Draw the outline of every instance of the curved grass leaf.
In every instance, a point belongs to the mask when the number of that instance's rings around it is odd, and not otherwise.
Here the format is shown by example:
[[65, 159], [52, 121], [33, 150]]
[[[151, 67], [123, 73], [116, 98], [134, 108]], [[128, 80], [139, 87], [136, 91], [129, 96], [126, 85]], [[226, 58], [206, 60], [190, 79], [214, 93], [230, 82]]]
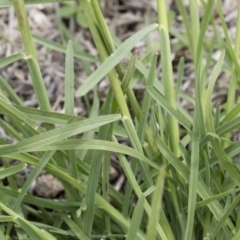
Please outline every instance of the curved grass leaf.
[[93, 119], [86, 119], [79, 122], [77, 122], [71, 123], [49, 131], [41, 133], [32, 137], [23, 140], [15, 144], [11, 144], [6, 146], [0, 146], [1, 156], [3, 155], [24, 152], [28, 151], [30, 152], [38, 147], [45, 146], [58, 141], [62, 139], [65, 139], [71, 136], [77, 135], [77, 134], [94, 129], [100, 126], [102, 126], [121, 119], [121, 116], [116, 114], [117, 115], [109, 115], [97, 117]]
[[169, 104], [167, 100], [163, 97], [153, 88], [149, 86], [148, 85], [147, 90], [154, 100], [164, 108], [171, 116], [176, 118], [180, 124], [184, 126], [187, 130], [191, 131], [192, 125], [189, 121]]
[[214, 195], [211, 197], [202, 201], [196, 203], [196, 208], [198, 208], [202, 207], [215, 200], [218, 199], [222, 198], [236, 192], [239, 192], [240, 190], [240, 188], [235, 188], [237, 189], [228, 190], [230, 191], [223, 192], [219, 194]]
[[[50, 209], [58, 211], [65, 211], [74, 212], [78, 210], [81, 203], [79, 202], [65, 201], [59, 201], [47, 199], [39, 198], [41, 197], [36, 197], [29, 195], [25, 195], [22, 202], [34, 205], [38, 207], [47, 208], [45, 209]], [[3, 187], [0, 186], [0, 189], [1, 193], [12, 197], [15, 198], [16, 198], [19, 196], [19, 192]]]
[[23, 186], [19, 195], [17, 199], [15, 205], [14, 203], [13, 210], [17, 212], [18, 212], [18, 209], [24, 197], [31, 186], [32, 183], [37, 177], [40, 173], [51, 158], [54, 155], [55, 151], [51, 151], [53, 152], [46, 152], [43, 156], [39, 161], [35, 168], [32, 170]]
[[211, 104], [211, 99], [214, 86], [216, 80], [218, 75], [220, 72], [225, 54], [224, 50], [220, 56], [216, 66], [211, 77], [207, 91], [206, 96], [206, 106], [205, 104], [206, 112], [206, 128], [209, 132], [208, 136], [214, 151], [220, 163], [222, 170], [226, 170], [231, 177], [234, 182], [239, 186], [240, 186], [240, 175], [233, 164], [228, 157], [221, 146], [218, 138], [214, 137], [215, 136], [210, 133], [215, 133], [215, 132], [212, 115]]
[[[52, 50], [55, 50], [61, 53], [67, 54], [66, 53], [66, 48], [60, 44], [57, 43], [35, 35], [33, 35], [33, 37], [34, 41]], [[94, 56], [89, 54], [78, 50], [73, 52], [74, 57], [78, 59], [91, 62], [96, 62], [100, 60], [98, 58]]]
[[0, 202], [0, 209], [2, 210], [9, 215], [13, 217], [14, 217], [14, 222], [18, 224], [32, 239], [41, 240], [56, 240], [56, 239], [45, 231], [42, 231], [38, 228], [28, 221], [24, 219], [15, 212]]
[[34, 151], [46, 151], [59, 150], [80, 149], [91, 149], [107, 151], [111, 151], [113, 152], [125, 154], [136, 158], [146, 163], [150, 166], [156, 169], [159, 169], [159, 166], [152, 161], [151, 161], [141, 153], [138, 151], [130, 147], [120, 144], [108, 141], [100, 140], [63, 140], [65, 141], [61, 141], [51, 144], [42, 146], [36, 145], [31, 149]]
[[23, 106], [23, 102], [22, 101], [15, 92], [6, 80], [0, 75], [0, 84], [1, 88], [5, 91], [11, 100], [17, 105]]
[[8, 57], [0, 59], [0, 68], [2, 68], [11, 64], [19, 60], [24, 58], [25, 55], [22, 53], [18, 53], [13, 55], [12, 55]]
[[101, 79], [105, 76], [121, 61], [142, 38], [150, 32], [154, 30], [158, 27], [158, 24], [153, 24], [149, 26], [136, 33], [119, 46], [116, 51], [113, 52], [92, 75], [84, 82], [82, 86], [77, 90], [76, 95], [78, 97], [85, 95], [88, 92], [95, 86], [96, 86]]
[[3, 179], [7, 177], [17, 173], [23, 170], [27, 167], [27, 164], [21, 163], [23, 164], [20, 164], [6, 168], [7, 169], [0, 170], [0, 179]]
[[67, 215], [62, 213], [60, 216], [61, 216], [61, 217], [64, 221], [70, 228], [73, 231], [74, 235], [78, 237], [78, 239], [85, 240], [89, 240], [89, 239], [81, 229], [81, 228], [78, 227], [75, 222], [72, 221]]

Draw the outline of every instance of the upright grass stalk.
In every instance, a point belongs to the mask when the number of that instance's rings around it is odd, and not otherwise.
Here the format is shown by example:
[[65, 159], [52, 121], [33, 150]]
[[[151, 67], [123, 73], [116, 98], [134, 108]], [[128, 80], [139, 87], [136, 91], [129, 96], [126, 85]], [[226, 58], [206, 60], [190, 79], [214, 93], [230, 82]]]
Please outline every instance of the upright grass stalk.
[[[167, 13], [166, 9], [165, 0], [159, 0], [157, 1], [158, 7], [158, 18], [160, 29], [160, 42], [162, 62], [162, 70], [164, 90], [164, 94], [166, 99], [175, 110], [176, 108], [176, 103], [174, 87], [174, 83], [172, 66], [171, 57], [170, 43], [169, 39], [168, 30]], [[168, 138], [172, 151], [178, 156], [180, 155], [179, 148], [178, 150], [179, 134], [178, 123], [176, 119], [170, 115], [168, 115], [168, 122], [167, 126], [168, 132]]]
[[195, 65], [196, 63], [198, 58], [197, 53], [197, 46], [199, 37], [200, 25], [199, 21], [198, 6], [198, 1], [194, 0], [190, 0], [190, 12], [191, 30], [192, 41], [193, 51], [193, 58]]
[[51, 111], [51, 108], [46, 90], [39, 67], [37, 57], [36, 51], [34, 46], [31, 32], [28, 21], [26, 9], [25, 5], [23, 0], [13, 0], [13, 4], [17, 18], [23, 42], [25, 47], [26, 55], [26, 61], [27, 61], [34, 88], [38, 101], [39, 105], [41, 109]]
[[[109, 72], [108, 76], [110, 83], [111, 87], [113, 90], [117, 102], [123, 117], [122, 121], [127, 131], [132, 144], [134, 148], [141, 152], [143, 152], [141, 144], [137, 136], [136, 130], [135, 130], [128, 107], [126, 103], [124, 95], [117, 75], [115, 69], [114, 69]], [[101, 36], [101, 31], [105, 31], [100, 27], [106, 27], [106, 24], [97, 24], [95, 17], [93, 13], [94, 13], [93, 9], [95, 5], [92, 5], [92, 2], [84, 1], [84, 10], [87, 17], [89, 23], [89, 27], [100, 56], [101, 60], [103, 61], [107, 59], [109, 55], [104, 40]], [[147, 186], [152, 186], [153, 182], [150, 176], [151, 176], [148, 166], [147, 166], [141, 162], [140, 163], [143, 172], [143, 176], [146, 182]], [[105, 21], [101, 14], [98, 21]]]
[[194, 117], [194, 121], [192, 135], [192, 142], [191, 163], [190, 172], [189, 185], [188, 206], [188, 212], [187, 225], [185, 237], [185, 240], [192, 239], [193, 235], [194, 218], [195, 214], [196, 204], [197, 194], [198, 178], [199, 158], [199, 128], [197, 118], [197, 113], [195, 110]]
[[[235, 96], [237, 84], [237, 73], [235, 67], [233, 63], [231, 73], [230, 85], [228, 89], [227, 101], [225, 110], [227, 115], [234, 107], [235, 100]], [[234, 46], [234, 53], [237, 60], [239, 61], [240, 40], [240, 1], [238, 1], [237, 19], [236, 30], [236, 34]], [[223, 144], [224, 148], [228, 146], [228, 142], [226, 140]], [[225, 137], [229, 140], [230, 134], [227, 134]]]
[[37, 60], [37, 56], [35, 48], [33, 42], [31, 31], [29, 25], [25, 4], [23, 0], [12, 0], [13, 4], [16, 15], [18, 22], [20, 30], [22, 37], [23, 43], [25, 47], [26, 53], [28, 56], [32, 56], [33, 57]]

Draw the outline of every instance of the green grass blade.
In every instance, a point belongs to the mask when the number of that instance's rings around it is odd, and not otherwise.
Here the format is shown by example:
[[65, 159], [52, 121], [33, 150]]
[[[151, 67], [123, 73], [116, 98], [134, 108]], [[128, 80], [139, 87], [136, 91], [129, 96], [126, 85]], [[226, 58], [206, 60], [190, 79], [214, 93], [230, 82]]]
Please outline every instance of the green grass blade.
[[160, 168], [157, 164], [152, 161], [151, 161], [140, 152], [130, 147], [126, 146], [122, 144], [117, 144], [109, 141], [99, 140], [63, 140], [65, 141], [60, 141], [52, 144], [46, 145], [41, 146], [36, 144], [32, 150], [37, 151], [49, 151], [54, 150], [81, 149], [92, 149], [110, 151], [125, 154], [136, 158], [142, 161], [152, 167], [156, 169]]
[[12, 55], [8, 57], [1, 59], [0, 60], [0, 68], [6, 67], [7, 66], [19, 60], [23, 59], [25, 55], [22, 53], [19, 53]]
[[[53, 210], [58, 211], [63, 211], [76, 212], [81, 204], [80, 202], [64, 201], [58, 201], [47, 199], [43, 199], [38, 197], [34, 197], [30, 195], [25, 195], [23, 199], [23, 202], [29, 204], [35, 205], [35, 206]], [[19, 192], [15, 191], [2, 187], [0, 187], [0, 189], [2, 193], [12, 197], [15, 198], [16, 198], [19, 196]]]
[[[74, 118], [74, 121], [80, 121], [86, 118], [79, 116], [75, 116], [67, 115], [62, 113], [54, 112], [50, 112], [38, 109], [31, 108], [27, 107], [14, 106], [15, 108], [21, 112], [27, 114], [24, 116], [28, 116], [31, 119], [35, 121], [38, 121], [46, 123], [57, 124], [61, 125], [66, 124], [73, 118]], [[114, 135], [125, 137], [127, 137], [127, 135], [126, 131], [123, 127], [116, 125], [114, 125], [113, 130]], [[97, 110], [96, 106], [91, 111], [96, 115], [94, 115], [90, 114], [90, 117], [98, 116], [96, 114], [96, 111]], [[98, 131], [97, 127], [96, 130], [97, 131]]]
[[1, 209], [9, 215], [13, 217], [14, 217], [14, 221], [31, 237], [34, 239], [39, 240], [56, 240], [55, 238], [46, 232], [41, 230], [28, 221], [24, 219], [18, 215], [13, 211], [2, 203], [0, 201], [0, 209]]
[[50, 152], [45, 153], [36, 166], [31, 172], [23, 186], [21, 191], [18, 197], [14, 206], [13, 205], [13, 210], [17, 212], [18, 212], [18, 209], [24, 197], [31, 186], [32, 183], [37, 177], [54, 154], [56, 152], [54, 151]]
[[240, 189], [238, 188], [230, 190], [229, 191], [223, 192], [219, 194], [217, 194], [209, 198], [202, 201], [196, 203], [196, 209], [202, 207], [215, 200], [218, 199], [222, 198], [231, 194], [239, 191]]
[[10, 117], [17, 120], [22, 126], [28, 128], [28, 130], [32, 132], [32, 135], [36, 134], [37, 132], [41, 132], [44, 130], [40, 127], [33, 121], [20, 111], [7, 102], [1, 96], [0, 98], [0, 112], [5, 114]]
[[187, 130], [191, 131], [192, 127], [192, 124], [181, 114], [169, 104], [166, 99], [159, 94], [156, 90], [151, 87], [147, 87], [147, 90], [153, 99], [162, 107], [173, 117], [178, 120], [179, 123], [184, 126]]
[[[144, 139], [145, 131], [142, 130], [147, 128], [147, 121], [151, 104], [151, 100], [152, 100], [149, 92], [145, 92], [143, 101], [142, 108], [140, 115], [138, 128], [137, 131], [141, 143], [142, 143]], [[147, 81], [147, 86], [151, 87], [154, 85], [154, 81], [156, 72], [156, 66], [158, 54], [154, 54], [152, 61], [151, 66], [149, 73], [149, 75]]]
[[[35, 42], [47, 47], [48, 48], [52, 50], [56, 50], [57, 51], [65, 54], [66, 52], [66, 48], [60, 44], [56, 43], [53, 41], [48, 40], [44, 38], [37, 36], [34, 35], [33, 38]], [[73, 53], [76, 58], [81, 60], [93, 62], [99, 61], [100, 60], [96, 57], [79, 50], [79, 49]]]
[[184, 57], [181, 57], [178, 65], [177, 80], [176, 85], [176, 89], [175, 94], [177, 99], [179, 93], [181, 84], [183, 79], [184, 67]]
[[[137, 196], [140, 198], [143, 194], [139, 185], [135, 177], [125, 156], [121, 154], [118, 154], [119, 159], [124, 172], [127, 178], [130, 183], [132, 188]], [[174, 239], [173, 234], [170, 227], [168, 222], [163, 222], [165, 223], [159, 222], [161, 223], [157, 225], [157, 231], [159, 235], [163, 239], [167, 240], [170, 239]], [[151, 212], [151, 209], [148, 203], [146, 201], [144, 204], [144, 208], [148, 215], [150, 216]], [[162, 225], [167, 226], [169, 226], [164, 229], [162, 227]]]
[[234, 199], [231, 204], [226, 210], [223, 217], [222, 218], [218, 223], [213, 230], [212, 229], [211, 235], [213, 238], [217, 235], [222, 227], [225, 223], [227, 218], [229, 217], [239, 204], [240, 200], [240, 195], [238, 194]]
[[[27, 116], [34, 121], [38, 121], [48, 123], [63, 125], [68, 123], [73, 117], [72, 115], [69, 115], [61, 113], [55, 112], [51, 112], [34, 108], [19, 106], [13, 105], [14, 108], [25, 114], [25, 116]], [[79, 116], [74, 116], [75, 121], [80, 121], [84, 119], [83, 117]]]
[[140, 227], [140, 226], [142, 219], [143, 212], [144, 208], [144, 195], [141, 195], [135, 208], [132, 219], [131, 220], [130, 226], [126, 237], [126, 240], [131, 240], [136, 239], [137, 233]]
[[[173, 73], [171, 57], [170, 42], [167, 27], [162, 25], [160, 27], [160, 39], [162, 62], [162, 69], [163, 79], [164, 91], [164, 95], [166, 99], [172, 108], [176, 109], [176, 103], [174, 86]], [[177, 119], [172, 116], [168, 114], [167, 119], [167, 127], [168, 131], [170, 148], [171, 148], [176, 155], [177, 156], [181, 155], [180, 154], [178, 147], [179, 137], [179, 131]]]
[[206, 103], [205, 108], [206, 106], [206, 127], [209, 133], [208, 136], [214, 151], [219, 160], [222, 170], [226, 170], [230, 175], [234, 182], [239, 186], [240, 186], [240, 175], [239, 173], [226, 154], [223, 149], [219, 142], [219, 139], [215, 137], [211, 133], [215, 134], [215, 131], [212, 117], [211, 104], [211, 98], [215, 82], [220, 71], [224, 57], [225, 52], [223, 50], [220, 57], [214, 70], [211, 78], [209, 84], [208, 91], [207, 89]]
[[79, 97], [84, 95], [91, 90], [94, 86], [98, 84], [98, 82], [112, 70], [131, 50], [136, 44], [140, 40], [146, 35], [150, 32], [156, 29], [158, 26], [157, 24], [153, 24], [143, 29], [132, 36], [123, 43], [111, 54], [94, 73], [83, 83], [77, 91], [75, 95]]
[[44, 110], [51, 111], [51, 107], [49, 101], [47, 93], [42, 76], [39, 66], [37, 62], [33, 57], [29, 56], [26, 58], [28, 65], [33, 85], [37, 98], [40, 108]]
[[27, 167], [27, 165], [22, 163], [23, 164], [20, 164], [13, 166], [10, 167], [2, 170], [0, 170], [0, 179], [3, 179], [9, 176], [17, 173], [23, 170]]
[[65, 72], [65, 96], [64, 103], [65, 113], [70, 115], [74, 115], [74, 65], [73, 52], [73, 48], [72, 41], [69, 41], [67, 47], [66, 53]]
[[22, 38], [26, 53], [27, 56], [32, 56], [36, 61], [37, 59], [37, 57], [35, 48], [32, 40], [32, 36], [28, 20], [28, 16], [26, 10], [25, 4], [23, 0], [12, 0], [13, 5], [16, 15], [19, 27], [22, 37]]
[[130, 57], [129, 64], [122, 80], [122, 85], [121, 83], [122, 91], [125, 93], [130, 84], [131, 80], [132, 80], [135, 69], [135, 65], [137, 57], [137, 50], [135, 49], [133, 49], [131, 59]]
[[222, 125], [232, 120], [239, 114], [240, 108], [240, 103], [239, 103], [229, 111], [224, 117], [221, 122], [221, 126]]
[[44, 231], [43, 231], [35, 226], [31, 223], [22, 218], [17, 218], [16, 222], [17, 222], [20, 227], [33, 239], [40, 240], [58, 240], [55, 238], [51, 235]]
[[21, 141], [15, 144], [11, 144], [6, 146], [0, 146], [1, 151], [1, 155], [5, 155], [11, 153], [18, 153], [28, 151], [32, 151], [32, 149], [42, 146], [46, 146], [50, 144], [69, 137], [95, 128], [118, 120], [121, 119], [121, 115], [105, 115], [107, 116], [103, 116], [92, 119], [88, 119], [77, 122], [71, 123], [60, 127], [46, 132], [41, 133], [37, 135]]
[[23, 106], [23, 102], [22, 101], [15, 92], [5, 79], [0, 75], [0, 85], [2, 89], [6, 92], [11, 100], [17, 105]]
[[13, 126], [7, 123], [7, 122], [0, 118], [0, 125], [7, 133], [13, 137], [18, 140], [22, 140], [23, 138], [19, 132], [13, 127], [11, 127]]
[[62, 213], [61, 216], [61, 217], [64, 221], [70, 228], [73, 232], [76, 237], [78, 237], [78, 239], [83, 240], [88, 240], [91, 238], [88, 238], [85, 234], [81, 229], [81, 228], [78, 227], [67, 215]]
[[199, 156], [199, 134], [198, 127], [197, 114], [195, 111], [194, 118], [194, 122], [192, 136], [192, 140], [191, 145], [192, 143], [191, 161], [190, 174], [189, 184], [188, 205], [188, 214], [186, 232], [185, 236], [185, 240], [192, 239], [193, 234], [193, 230], [196, 202], [197, 195], [198, 179]]
[[[138, 150], [139, 152], [143, 152], [141, 144], [136, 132], [135, 128], [133, 124], [133, 123], [129, 117], [125, 116], [122, 119], [122, 121], [130, 139], [132, 146], [133, 144], [134, 149]], [[144, 162], [140, 162], [140, 167], [142, 171], [143, 177], [147, 186], [147, 187], [151, 187], [153, 185], [153, 181], [151, 177], [149, 166], [147, 166]]]
[[165, 172], [163, 167], [161, 168], [160, 169], [159, 174], [156, 185], [156, 188], [153, 194], [151, 208], [151, 216], [149, 216], [149, 219], [147, 229], [146, 240], [150, 240], [155, 239], [157, 230], [157, 225], [159, 220], [160, 210], [162, 203], [162, 198], [164, 186], [164, 174]]
[[221, 2], [218, 0], [217, 1], [217, 5], [220, 18], [223, 30], [224, 31], [224, 35], [226, 39], [227, 45], [227, 49], [229, 52], [232, 62], [234, 65], [236, 71], [239, 77], [240, 73], [240, 68], [237, 57], [236, 56], [232, 47], [231, 41], [229, 37], [227, 28], [226, 24], [224, 20], [223, 12], [222, 11]]

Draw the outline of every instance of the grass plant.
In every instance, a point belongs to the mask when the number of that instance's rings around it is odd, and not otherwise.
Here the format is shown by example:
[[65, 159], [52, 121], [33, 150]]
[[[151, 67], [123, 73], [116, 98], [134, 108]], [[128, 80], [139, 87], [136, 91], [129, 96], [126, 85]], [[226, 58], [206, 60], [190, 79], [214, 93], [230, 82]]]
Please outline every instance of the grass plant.
[[[166, 240], [183, 239], [188, 240], [211, 239], [221, 240], [228, 239], [236, 240], [240, 238], [239, 196], [240, 182], [239, 159], [240, 141], [231, 142], [232, 132], [240, 128], [239, 98], [236, 94], [240, 69], [239, 58], [240, 1], [238, 5], [236, 29], [236, 38], [232, 47], [224, 19], [220, 0], [212, 1], [200, 1], [203, 9], [203, 17], [199, 17], [198, 1], [190, 0], [189, 11], [184, 8], [183, 0], [175, 0], [183, 21], [185, 32], [179, 33], [169, 24], [165, 0], [157, 0], [158, 22], [145, 27], [122, 43], [108, 28], [98, 2], [94, 0], [81, 0], [81, 6], [98, 52], [98, 57], [88, 54], [61, 22], [55, 21], [67, 43], [67, 47], [31, 34], [25, 5], [49, 2], [64, 2], [60, 0], [0, 0], [0, 7], [14, 7], [25, 49], [26, 50], [0, 60], [0, 68], [6, 67], [13, 63], [22, 59], [26, 61], [38, 103], [39, 108], [27, 108], [5, 78], [0, 74], [0, 112], [2, 116], [0, 126], [16, 141], [12, 143], [0, 138], [0, 154], [3, 164], [0, 170], [1, 185], [0, 216], [0, 239], [38, 240], [65, 239], [128, 239]], [[38, 62], [34, 41], [66, 55], [65, 68], [64, 113], [52, 112], [50, 103]], [[181, 86], [184, 69], [184, 58], [179, 59], [178, 72], [174, 75], [171, 57], [170, 33], [174, 35], [180, 44], [185, 44], [190, 52], [194, 68], [195, 98], [181, 91]], [[28, 191], [32, 183], [43, 169], [54, 176], [62, 182], [66, 197], [64, 201], [39, 198], [30, 194]], [[212, 102], [214, 87], [222, 71], [228, 72], [231, 80], [226, 104], [214, 106]], [[115, 152], [126, 179], [124, 193], [116, 191], [109, 181], [111, 158], [111, 152]], [[216, 24], [212, 14], [214, 7], [217, 9], [226, 41], [222, 41], [224, 48], [215, 39], [220, 37], [215, 33], [212, 37], [213, 44], [207, 47], [205, 35], [208, 27]], [[159, 31], [160, 43], [153, 47], [148, 43], [144, 58], [138, 58], [135, 45], [152, 31]], [[75, 97], [85, 97], [89, 91], [93, 91], [93, 104], [89, 105], [87, 118], [74, 115]], [[74, 59], [79, 59], [88, 77], [83, 84], [74, 91]], [[106, 75], [111, 86], [102, 107], [95, 87]], [[146, 87], [143, 98], [143, 103], [139, 105], [133, 90], [134, 83], [141, 78]], [[35, 166], [25, 183], [19, 187], [17, 181], [17, 173], [26, 168], [27, 164]], [[185, 111], [179, 103], [180, 98], [186, 100], [195, 109], [192, 114]], [[93, 72], [90, 67], [92, 62], [101, 62], [100, 66]], [[212, 58], [212, 53], [218, 49], [221, 53], [217, 61]], [[157, 71], [158, 56], [160, 52], [161, 79]], [[21, 162], [15, 166], [9, 166], [8, 158]], [[129, 143], [129, 147], [119, 143], [119, 135]], [[124, 57], [129, 59], [129, 66], [124, 66], [121, 61]], [[29, 215], [36, 215], [36, 221], [29, 220]], [[7, 179], [8, 185], [4, 184], [3, 179]]]

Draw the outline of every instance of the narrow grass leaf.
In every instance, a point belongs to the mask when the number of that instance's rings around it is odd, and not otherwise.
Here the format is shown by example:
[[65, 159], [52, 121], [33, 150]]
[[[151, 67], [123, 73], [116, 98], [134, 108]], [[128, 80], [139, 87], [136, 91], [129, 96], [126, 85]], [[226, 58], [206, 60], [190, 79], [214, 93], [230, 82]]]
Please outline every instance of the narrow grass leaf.
[[226, 39], [227, 45], [227, 49], [229, 52], [232, 62], [234, 65], [236, 71], [239, 77], [240, 73], [240, 67], [238, 61], [238, 60], [235, 53], [234, 52], [231, 42], [230, 37], [229, 39], [228, 31], [222, 10], [221, 4], [220, 0], [217, 0], [217, 5], [220, 18], [223, 30], [224, 31], [224, 35]]
[[61, 215], [61, 217], [64, 221], [70, 228], [73, 232], [76, 237], [78, 237], [78, 239], [83, 240], [88, 240], [91, 238], [88, 238], [85, 234], [81, 229], [81, 228], [78, 227], [75, 222], [72, 221], [66, 214], [62, 213], [61, 213], [60, 217]]
[[128, 230], [127, 237], [126, 235], [126, 240], [131, 240], [136, 239], [137, 233], [139, 231], [141, 222], [142, 221], [142, 217], [144, 208], [144, 195], [141, 195], [136, 206], [134, 210], [133, 216], [131, 220], [130, 226]]
[[187, 130], [191, 131], [192, 127], [192, 124], [182, 115], [169, 104], [166, 99], [159, 94], [155, 89], [149, 86], [148, 88], [147, 86], [147, 90], [154, 100], [170, 114], [171, 114], [171, 116], [178, 120], [180, 124], [184, 126]]
[[[34, 41], [42, 45], [47, 47], [52, 50], [55, 50], [62, 53], [66, 54], [66, 48], [60, 44], [57, 43], [53, 41], [48, 40], [44, 38], [37, 36], [34, 35], [33, 37]], [[100, 60], [96, 57], [92, 55], [91, 55], [79, 50], [75, 51], [74, 51], [73, 55], [78, 59], [91, 62], [96, 62]]]
[[17, 105], [23, 106], [23, 102], [22, 101], [15, 92], [6, 80], [0, 75], [0, 84], [1, 88], [5, 91], [10, 99]]
[[[125, 116], [122, 119], [122, 121], [130, 139], [132, 146], [133, 144], [134, 149], [137, 149], [139, 152], [143, 152], [141, 144], [136, 132], [135, 128], [133, 124], [133, 123], [129, 117]], [[147, 186], [147, 187], [151, 187], [153, 185], [153, 181], [151, 177], [149, 166], [148, 166], [143, 162], [140, 161], [140, 167], [142, 171], [143, 177]]]
[[121, 85], [123, 93], [125, 93], [130, 84], [131, 80], [132, 80], [135, 69], [135, 64], [137, 57], [137, 50], [135, 49], [133, 49], [131, 58], [130, 59], [127, 69], [122, 80], [122, 84]]
[[150, 32], [157, 28], [158, 26], [157, 24], [153, 24], [143, 29], [132, 36], [123, 43], [111, 54], [94, 73], [84, 82], [82, 86], [77, 90], [76, 95], [78, 97], [85, 95], [88, 92], [96, 85], [97, 85], [100, 80], [105, 76], [123, 59], [136, 44], [138, 42], [146, 35]]
[[214, 195], [211, 197], [202, 201], [196, 203], [196, 209], [202, 207], [215, 200], [220, 199], [224, 197], [233, 194], [231, 193], [239, 192], [240, 190], [240, 188], [237, 188], [224, 192]]
[[44, 110], [51, 111], [51, 107], [49, 101], [47, 93], [42, 76], [39, 66], [37, 62], [32, 56], [28, 56], [26, 59], [28, 64], [29, 69], [33, 85], [40, 108]]
[[240, 110], [240, 103], [239, 103], [229, 111], [224, 117], [221, 122], [221, 126], [222, 125], [232, 120], [239, 114]]
[[[147, 120], [149, 115], [149, 111], [151, 106], [151, 101], [152, 99], [149, 92], [147, 92], [149, 91], [145, 92], [143, 101], [142, 108], [140, 114], [139, 123], [137, 131], [141, 144], [142, 143], [144, 139], [145, 131], [142, 130], [147, 128]], [[147, 84], [145, 84], [149, 87], [151, 87], [154, 85], [154, 81], [156, 72], [156, 67], [158, 54], [154, 54], [153, 59], [152, 57], [151, 67], [149, 73], [149, 75], [147, 80]]]
[[[95, 197], [95, 203], [118, 224], [120, 228], [126, 231], [129, 227], [129, 223], [127, 219], [115, 208], [103, 198], [98, 194], [96, 192]], [[48, 171], [59, 179], [70, 184], [77, 189], [82, 193], [86, 193], [86, 185], [82, 181], [78, 181], [72, 177], [67, 173], [65, 169], [61, 170], [55, 166], [52, 165], [51, 168], [46, 168]], [[138, 239], [143, 239], [142, 233], [138, 233]], [[0, 204], [0, 209], [2, 206], [0, 202]]]
[[32, 238], [32, 239], [37, 240], [57, 240], [56, 238], [44, 231], [42, 231], [38, 228], [28, 221], [22, 218], [18, 218], [14, 221]]
[[207, 91], [206, 100], [206, 106], [205, 104], [206, 110], [206, 127], [209, 133], [209, 139], [213, 148], [214, 151], [219, 160], [222, 170], [226, 170], [230, 175], [234, 182], [239, 186], [240, 186], [240, 175], [239, 173], [226, 154], [223, 149], [219, 142], [219, 139], [213, 136], [211, 133], [215, 133], [215, 131], [212, 117], [211, 104], [211, 98], [215, 82], [219, 73], [220, 72], [225, 53], [224, 50], [221, 54], [216, 66], [212, 74]]
[[70, 115], [74, 115], [74, 67], [73, 50], [72, 41], [69, 41], [67, 45], [66, 55], [65, 68], [65, 90], [64, 101], [65, 113]]
[[196, 200], [197, 196], [198, 178], [199, 158], [199, 134], [198, 127], [199, 129], [197, 118], [197, 114], [195, 111], [194, 116], [194, 122], [192, 134], [192, 140], [191, 142], [192, 146], [191, 156], [190, 173], [189, 184], [188, 205], [188, 214], [186, 231], [185, 236], [185, 240], [191, 239], [192, 238], [194, 222]]
[[[53, 200], [36, 197], [29, 195], [25, 195], [23, 199], [23, 202], [29, 204], [31, 204], [35, 206], [53, 210], [58, 211], [65, 211], [74, 212], [78, 210], [81, 204], [80, 202], [60, 201]], [[10, 197], [16, 198], [19, 196], [19, 192], [9, 189], [8, 189], [4, 187], [0, 187], [0, 190], [2, 194], [6, 194], [8, 196], [12, 196]]]
[[25, 55], [22, 53], [18, 53], [13, 55], [12, 55], [8, 57], [0, 59], [0, 68], [6, 67], [7, 66], [19, 60], [23, 59]]
[[33, 170], [32, 170], [23, 186], [19, 195], [17, 199], [15, 205], [14, 203], [13, 210], [17, 212], [18, 212], [18, 209], [24, 197], [31, 186], [32, 183], [37, 177], [40, 173], [51, 158], [55, 152], [56, 151], [52, 151], [50, 152], [46, 152], [39, 161], [38, 163]]
[[[118, 155], [120, 162], [121, 165], [126, 176], [131, 185], [131, 186], [135, 193], [138, 197], [139, 198], [143, 195], [142, 191], [139, 185], [125, 156], [121, 154], [118, 154]], [[166, 218], [165, 216], [159, 219], [161, 220], [157, 226], [157, 231], [159, 235], [163, 239], [167, 240], [172, 239], [174, 239], [174, 237], [171, 229], [168, 222], [167, 223]], [[147, 212], [148, 216], [150, 216], [151, 212], [151, 208], [148, 203], [149, 202], [145, 201], [144, 206], [145, 211]], [[114, 141], [117, 142], [116, 138], [114, 138]]]
[[46, 232], [41, 230], [35, 226], [30, 222], [26, 220], [21, 217], [15, 212], [0, 202], [0, 209], [1, 209], [6, 213], [11, 216], [14, 217], [14, 222], [16, 222], [32, 239], [41, 240], [56, 240], [55, 238]]
[[181, 84], [183, 79], [184, 67], [184, 57], [181, 57], [178, 65], [177, 79], [176, 84], [176, 88], [175, 95], [177, 99], [179, 93]]
[[151, 240], [156, 238], [157, 228], [158, 220], [159, 222], [160, 211], [162, 203], [162, 198], [164, 186], [164, 176], [165, 171], [164, 167], [161, 167], [159, 173], [158, 180], [157, 178], [156, 188], [153, 194], [151, 206], [151, 214], [149, 217], [147, 228], [146, 240]]
[[35, 133], [42, 132], [43, 130], [43, 129], [37, 125], [37, 124], [24, 114], [0, 96], [0, 112], [5, 114], [13, 119], [15, 119], [24, 127], [28, 128], [29, 131], [32, 132], [32, 135], [37, 134]]
[[[227, 218], [232, 215], [236, 208], [239, 204], [240, 200], [240, 194], [238, 194], [234, 199], [231, 204], [226, 210], [223, 216], [216, 226], [214, 228], [211, 233], [211, 235], [214, 239], [215, 237], [219, 232], [222, 227], [225, 223]], [[235, 231], [235, 228], [234, 229]]]
[[[156, 143], [159, 150], [163, 155], [172, 165], [184, 178], [184, 179], [188, 181], [190, 172], [189, 171], [183, 164], [171, 151], [162, 140], [158, 137], [156, 140]], [[209, 189], [206, 185], [202, 180], [200, 177], [198, 180], [198, 193], [201, 197], [203, 200], [208, 198], [212, 196], [212, 194], [209, 190]], [[208, 205], [209, 208], [212, 212], [218, 221], [221, 219], [223, 210], [221, 205], [215, 201]], [[228, 223], [225, 225], [233, 226], [232, 222], [229, 219], [225, 222]], [[230, 233], [227, 227], [228, 226], [224, 226], [224, 229], [227, 234], [230, 235]]]
[[[68, 123], [73, 117], [72, 115], [68, 115], [63, 113], [53, 112], [51, 112], [39, 109], [27, 107], [13, 105], [16, 109], [25, 114], [31, 119], [35, 121], [38, 121], [47, 123], [58, 124], [63, 125]], [[84, 117], [78, 116], [74, 116], [75, 121], [79, 121], [84, 119]]]
[[16, 130], [12, 125], [11, 123], [11, 125], [5, 121], [1, 118], [0, 119], [0, 125], [7, 133], [13, 137], [18, 140], [22, 140], [23, 138], [19, 132], [19, 131]]
[[65, 139], [71, 136], [87, 131], [94, 129], [98, 127], [121, 119], [121, 116], [116, 114], [117, 115], [109, 115], [97, 117], [93, 119], [86, 119], [79, 122], [74, 122], [46, 132], [41, 133], [37, 135], [21, 141], [17, 143], [8, 145], [6, 146], [0, 146], [1, 155], [11, 154], [16, 153], [31, 151], [35, 148], [41, 147], [42, 146], [46, 146], [62, 139]]
[[12, 166], [8, 168], [1, 170], [0, 171], [0, 179], [3, 179], [7, 177], [17, 173], [23, 170], [27, 167], [27, 164], [21, 163], [22, 164], [18, 164], [14, 166]]
[[[165, 25], [161, 25], [159, 26], [160, 36], [161, 53], [162, 61], [161, 60], [162, 66], [162, 74], [164, 90], [164, 96], [169, 104], [173, 109], [176, 109], [176, 103], [175, 92], [173, 76], [173, 72], [171, 56], [170, 42], [168, 30], [168, 24], [166, 21]], [[168, 114], [167, 119], [167, 125], [169, 140], [170, 147], [176, 155], [177, 156], [181, 155], [180, 154], [178, 147], [179, 137], [179, 129], [177, 119], [170, 114]], [[166, 15], [164, 11], [161, 14]]]

